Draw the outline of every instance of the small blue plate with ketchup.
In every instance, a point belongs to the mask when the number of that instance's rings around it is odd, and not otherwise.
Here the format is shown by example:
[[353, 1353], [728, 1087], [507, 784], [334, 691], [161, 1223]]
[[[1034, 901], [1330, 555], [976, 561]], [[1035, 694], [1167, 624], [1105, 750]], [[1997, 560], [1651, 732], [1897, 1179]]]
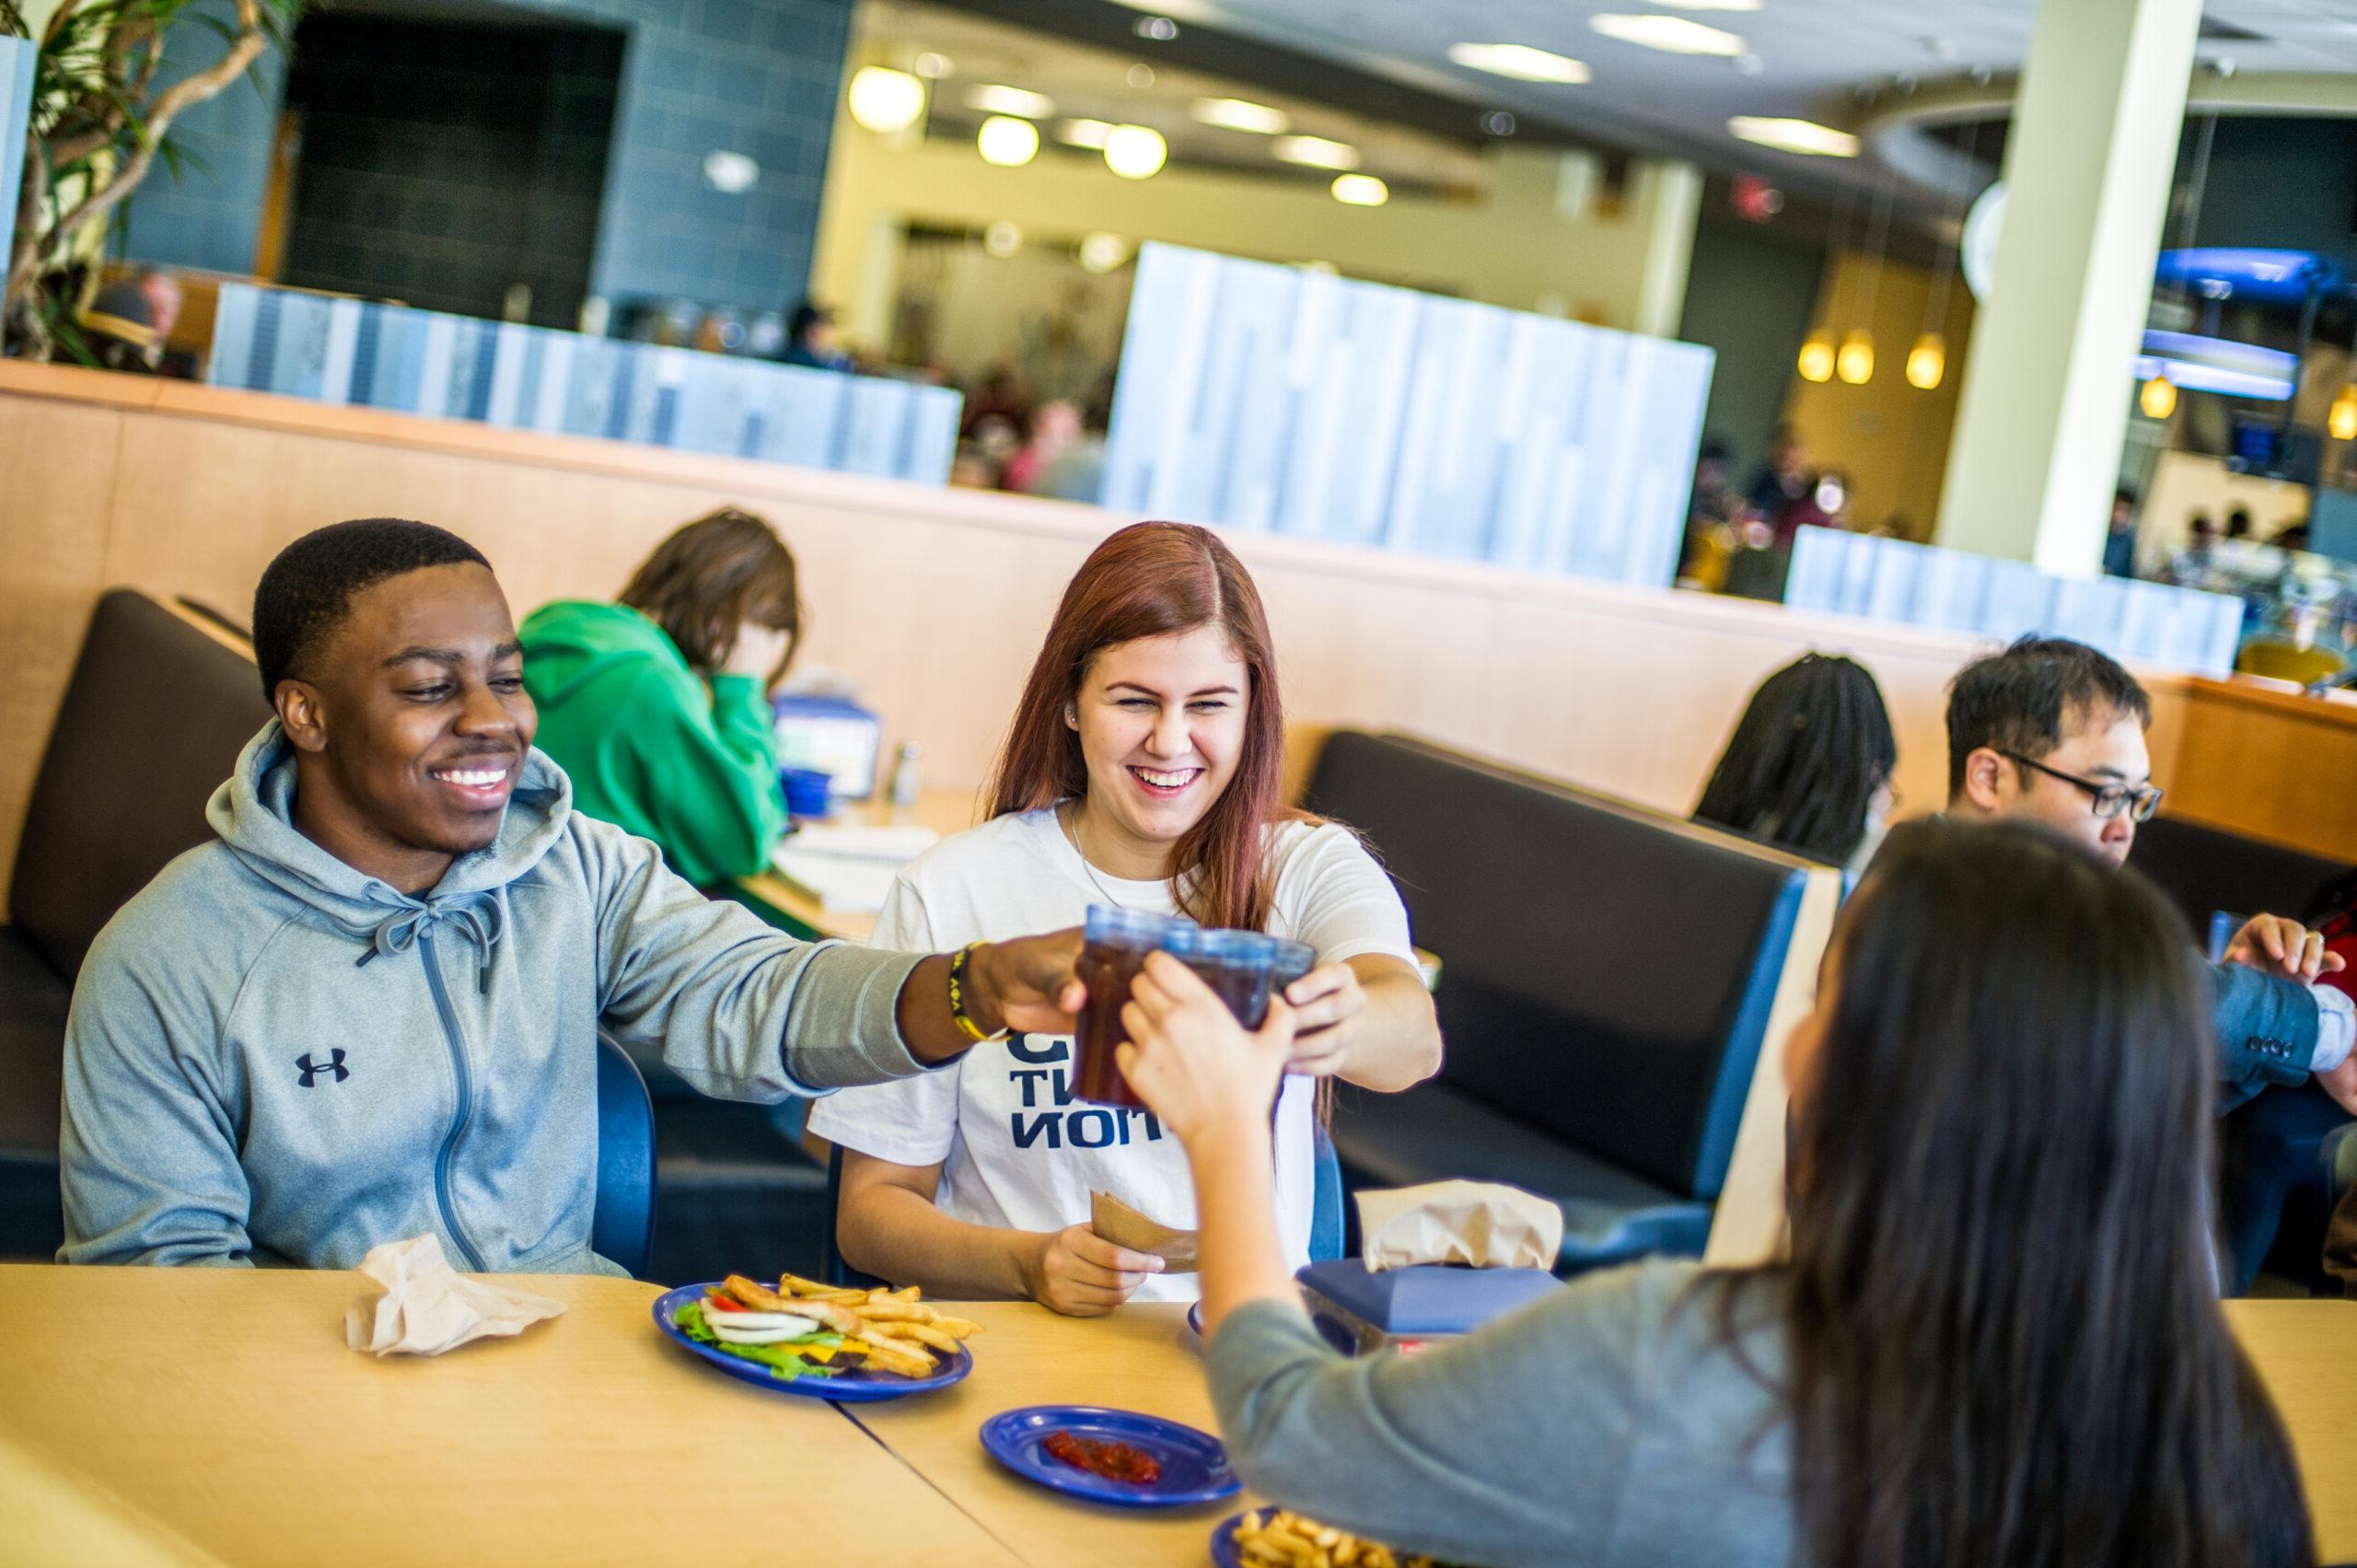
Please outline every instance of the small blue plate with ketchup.
[[1014, 1409], [990, 1417], [979, 1429], [981, 1444], [993, 1458], [1020, 1477], [1066, 1495], [1122, 1508], [1144, 1509], [1182, 1507], [1214, 1502], [1237, 1494], [1242, 1485], [1218, 1439], [1191, 1426], [1144, 1413], [1100, 1407], [1050, 1405]]

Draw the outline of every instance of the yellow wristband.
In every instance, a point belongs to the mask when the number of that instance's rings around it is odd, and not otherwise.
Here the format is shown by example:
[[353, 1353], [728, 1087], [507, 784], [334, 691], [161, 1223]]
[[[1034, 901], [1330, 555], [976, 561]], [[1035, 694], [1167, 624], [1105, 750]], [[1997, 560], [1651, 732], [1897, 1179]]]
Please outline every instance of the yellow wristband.
[[999, 1038], [1008, 1032], [1003, 1029], [995, 1035], [984, 1032], [970, 1016], [967, 1005], [965, 976], [971, 955], [983, 944], [978, 941], [965, 945], [952, 956], [948, 975], [948, 998], [952, 1019], [958, 1029], [971, 1041], [980, 1043]]

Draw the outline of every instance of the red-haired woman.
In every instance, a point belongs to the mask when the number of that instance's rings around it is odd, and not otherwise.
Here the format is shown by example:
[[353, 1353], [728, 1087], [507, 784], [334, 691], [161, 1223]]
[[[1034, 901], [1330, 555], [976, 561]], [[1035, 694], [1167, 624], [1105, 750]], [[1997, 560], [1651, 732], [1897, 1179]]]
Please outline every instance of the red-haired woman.
[[[1206, 924], [1257, 928], [1313, 946], [1318, 966], [1287, 991], [1302, 1032], [1277, 1111], [1276, 1195], [1287, 1257], [1306, 1261], [1314, 1194], [1315, 1077], [1396, 1092], [1436, 1070], [1442, 1047], [1431, 1003], [1414, 963], [1403, 906], [1382, 870], [1348, 830], [1290, 811], [1279, 799], [1283, 722], [1266, 619], [1254, 584], [1231, 552], [1204, 528], [1142, 522], [1099, 544], [1068, 587], [1019, 703], [995, 776], [992, 820], [939, 844], [906, 868], [888, 899], [874, 940], [877, 946], [931, 951], [1077, 924], [1090, 904], [1186, 914]], [[1192, 1299], [1195, 1276], [1162, 1275], [1160, 1259], [1115, 1247], [1089, 1229], [1093, 1191], [1109, 1191], [1161, 1224], [1191, 1229], [1195, 1208], [1185, 1155], [1155, 1116], [1075, 1100], [1070, 1040], [1017, 1035], [979, 1045], [956, 1065], [921, 1078], [842, 1092], [817, 1105], [810, 1128], [845, 1150], [837, 1241], [851, 1265], [956, 1298], [1028, 1296], [1066, 1314], [1102, 1314], [1130, 1298]]]

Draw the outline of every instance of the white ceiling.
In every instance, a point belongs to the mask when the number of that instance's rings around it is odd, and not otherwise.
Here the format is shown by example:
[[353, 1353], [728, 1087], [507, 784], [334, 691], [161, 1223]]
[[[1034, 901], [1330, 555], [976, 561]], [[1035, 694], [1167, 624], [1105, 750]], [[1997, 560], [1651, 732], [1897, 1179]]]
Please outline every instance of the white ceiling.
[[[1770, 152], [1736, 141], [1724, 129], [1732, 115], [1794, 116], [1853, 126], [1862, 116], [1861, 89], [1890, 92], [1900, 80], [1956, 77], [1980, 68], [2003, 75], [2018, 68], [2026, 53], [2038, 0], [1762, 0], [1759, 11], [1692, 11], [1643, 0], [1166, 0], [1163, 13], [1351, 64], [1365, 71], [1637, 146], [1683, 154], [1724, 170], [1754, 169], [1782, 179], [1825, 184], [1880, 176], [1859, 165]], [[2204, 38], [2200, 57], [2243, 73], [2357, 73], [2357, 0], [2215, 0], [2205, 22], [2259, 35], [2258, 39]], [[1746, 61], [1667, 54], [1608, 39], [1591, 29], [1589, 17], [1603, 12], [1676, 14], [1740, 35], [1750, 47]], [[1595, 75], [1585, 86], [1546, 86], [1516, 82], [1452, 65], [1446, 51], [1456, 41], [1527, 43], [1586, 62]], [[1154, 0], [1118, 0], [1132, 9], [1145, 9]]]

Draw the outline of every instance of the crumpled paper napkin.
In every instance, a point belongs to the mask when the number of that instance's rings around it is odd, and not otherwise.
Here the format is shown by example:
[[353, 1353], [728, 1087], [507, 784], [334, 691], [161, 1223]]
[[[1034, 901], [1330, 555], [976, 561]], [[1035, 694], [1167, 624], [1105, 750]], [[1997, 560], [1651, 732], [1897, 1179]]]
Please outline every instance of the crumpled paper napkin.
[[357, 1272], [374, 1288], [348, 1307], [345, 1324], [350, 1348], [383, 1356], [395, 1353], [434, 1355], [483, 1336], [514, 1336], [537, 1321], [561, 1315], [566, 1309], [563, 1302], [460, 1275], [450, 1267], [435, 1237], [429, 1233], [407, 1240], [380, 1244], [366, 1254]]
[[1422, 1264], [1465, 1263], [1472, 1266], [1552, 1269], [1564, 1230], [1562, 1212], [1554, 1202], [1508, 1185], [1457, 1179], [1400, 1189], [1362, 1191], [1358, 1196], [1364, 1267], [1371, 1272]]

